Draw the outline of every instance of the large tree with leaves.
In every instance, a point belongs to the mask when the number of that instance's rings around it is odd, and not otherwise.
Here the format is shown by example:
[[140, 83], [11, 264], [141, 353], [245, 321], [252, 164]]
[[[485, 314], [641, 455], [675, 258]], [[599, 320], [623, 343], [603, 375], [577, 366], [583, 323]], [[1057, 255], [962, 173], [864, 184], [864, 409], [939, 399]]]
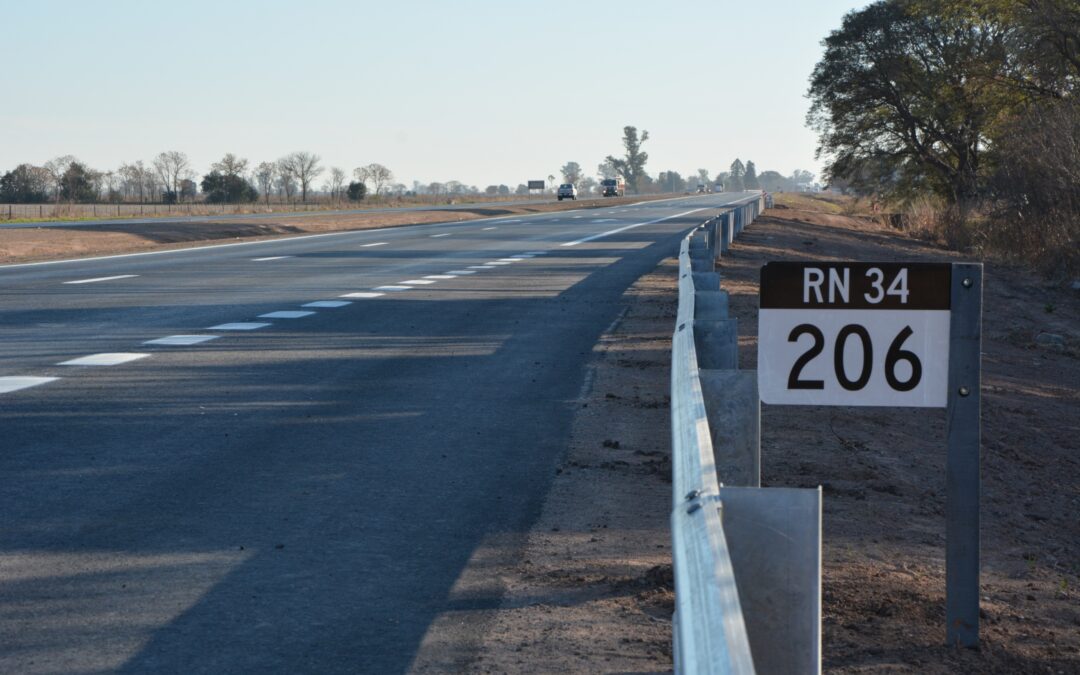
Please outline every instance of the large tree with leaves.
[[638, 192], [640, 182], [645, 174], [644, 167], [648, 159], [648, 153], [641, 150], [641, 146], [649, 137], [648, 132], [643, 129], [639, 137], [637, 127], [627, 125], [624, 129], [623, 143], [625, 151], [624, 158], [617, 158], [610, 155], [606, 157], [605, 162], [611, 165], [617, 174], [625, 180], [628, 189], [634, 193]]
[[824, 40], [825, 54], [813, 72], [809, 93], [812, 103], [808, 121], [820, 134], [819, 155], [827, 157], [830, 177], [846, 178], [881, 170], [890, 175], [869, 177], [898, 189], [928, 188], [964, 206], [978, 194], [982, 154], [1003, 112], [1015, 103], [999, 84], [1008, 73], [1007, 48], [1015, 28], [969, 14], [926, 11], [915, 0], [881, 0], [846, 16], [841, 27]]

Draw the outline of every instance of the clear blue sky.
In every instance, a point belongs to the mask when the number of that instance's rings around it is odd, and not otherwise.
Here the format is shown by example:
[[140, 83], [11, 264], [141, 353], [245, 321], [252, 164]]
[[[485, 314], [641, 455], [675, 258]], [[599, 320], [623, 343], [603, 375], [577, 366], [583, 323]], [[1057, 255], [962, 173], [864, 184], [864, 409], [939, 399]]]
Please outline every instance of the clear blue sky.
[[321, 154], [325, 165], [351, 169], [372, 162], [386, 164], [403, 183], [457, 180], [481, 187], [545, 177], [573, 159], [591, 175], [606, 154], [621, 154], [621, 130], [627, 124], [650, 131], [648, 172], [726, 169], [735, 157], [786, 174], [799, 167], [817, 172], [814, 134], [804, 126], [808, 76], [821, 54], [820, 40], [837, 27], [846, 12], [866, 4], [841, 0], [779, 0], [766, 4], [714, 0], [673, 4], [657, 2], [525, 3], [491, 0], [384, 2], [315, 0], [303, 3], [269, 0], [166, 3], [104, 0], [100, 2], [39, 0], [4, 4], [0, 56], [6, 70], [0, 88], [0, 171], [69, 153], [103, 171], [168, 150], [184, 151], [199, 174], [227, 151], [259, 163], [299, 149]]

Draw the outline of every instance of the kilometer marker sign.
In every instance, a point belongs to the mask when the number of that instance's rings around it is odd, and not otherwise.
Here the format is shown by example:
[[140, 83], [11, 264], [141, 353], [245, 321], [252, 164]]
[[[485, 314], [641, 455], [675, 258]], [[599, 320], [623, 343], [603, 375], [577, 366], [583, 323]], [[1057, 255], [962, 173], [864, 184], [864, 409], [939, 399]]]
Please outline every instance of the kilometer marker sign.
[[760, 400], [768, 404], [864, 406], [947, 407], [951, 265], [926, 263], [862, 263], [770, 262], [761, 269], [758, 364]]

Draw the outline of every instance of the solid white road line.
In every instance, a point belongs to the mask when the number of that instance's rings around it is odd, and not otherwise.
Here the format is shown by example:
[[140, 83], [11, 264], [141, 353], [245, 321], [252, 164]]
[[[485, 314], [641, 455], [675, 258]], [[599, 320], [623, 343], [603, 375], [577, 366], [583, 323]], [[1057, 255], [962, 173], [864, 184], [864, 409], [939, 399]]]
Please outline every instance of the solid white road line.
[[62, 362], [56, 365], [69, 366], [111, 366], [129, 362], [147, 357], [150, 354], [140, 353], [99, 353]]
[[378, 242], [374, 243], [371, 243], [362, 245], [361, 247], [374, 247], [386, 245], [389, 243], [387, 242]]
[[50, 382], [60, 378], [52, 377], [9, 376], [5, 377], [0, 377], [0, 394], [12, 392]]
[[437, 280], [450, 279], [456, 278], [457, 274], [438, 274], [434, 275], [426, 275], [423, 279], [433, 279]]
[[208, 328], [208, 330], [256, 330], [271, 325], [271, 323], [265, 322], [234, 322], [216, 325]]
[[348, 298], [374, 298], [382, 296], [386, 294], [379, 292], [354, 292], [350, 293], [344, 294], [339, 297]]
[[290, 255], [286, 255], [284, 256], [276, 256], [256, 258], [252, 259], [252, 261], [270, 261], [290, 258], [295, 257]]
[[430, 238], [437, 238], [450, 236], [451, 233], [441, 233], [443, 234], [438, 234], [430, 235]]
[[134, 278], [140, 275], [119, 275], [115, 276], [95, 278], [63, 282], [66, 284], [83, 284], [129, 278]]
[[413, 279], [399, 282], [400, 284], [413, 286], [420, 285], [428, 285], [436, 283], [435, 281], [426, 279]]
[[375, 291], [402, 291], [409, 290], [413, 288], [412, 286], [396, 285], [386, 285], [382, 286], [375, 287]]
[[639, 227], [657, 223], [691, 214], [699, 211], [706, 210], [712, 207], [704, 207], [649, 221], [629, 225], [598, 234], [587, 237], [574, 241], [561, 244], [564, 248], [595, 240], [604, 237]]
[[258, 318], [277, 319], [294, 319], [306, 317], [317, 313], [312, 311], [290, 310], [286, 310], [284, 311], [276, 311], [264, 314], [258, 316]]
[[303, 307], [322, 308], [337, 308], [353, 304], [347, 301], [326, 300], [324, 301], [315, 301], [304, 304]]
[[219, 338], [221, 336], [211, 335], [175, 335], [147, 341], [141, 344], [154, 345], [163, 345], [186, 346], [193, 345]]

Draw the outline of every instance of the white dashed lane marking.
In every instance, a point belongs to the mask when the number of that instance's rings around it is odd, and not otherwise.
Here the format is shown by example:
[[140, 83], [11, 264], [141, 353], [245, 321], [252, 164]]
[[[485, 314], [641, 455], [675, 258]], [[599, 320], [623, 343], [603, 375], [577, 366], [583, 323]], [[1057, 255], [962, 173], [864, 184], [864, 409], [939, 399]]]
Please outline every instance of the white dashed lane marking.
[[175, 335], [147, 341], [142, 344], [151, 345], [163, 345], [186, 346], [193, 345], [216, 339], [221, 336], [209, 335]]
[[441, 233], [443, 234], [438, 234], [430, 235], [431, 238], [438, 238], [443, 237], [450, 236], [451, 233]]
[[450, 279], [456, 278], [457, 275], [452, 273], [448, 274], [425, 275], [424, 279], [433, 279], [437, 280]]
[[426, 279], [414, 279], [398, 282], [401, 284], [413, 286], [418, 285], [428, 285], [436, 283], [435, 281]]
[[283, 311], [276, 311], [260, 315], [258, 318], [275, 319], [294, 319], [306, 317], [316, 313], [312, 311], [290, 310]]
[[339, 297], [350, 298], [373, 298], [380, 297], [386, 294], [377, 292], [376, 292], [353, 292], [345, 294]]
[[273, 324], [266, 322], [234, 322], [232, 323], [226, 323], [210, 327], [208, 330], [256, 330]]
[[377, 291], [402, 291], [409, 290], [413, 288], [412, 286], [396, 285], [385, 285], [383, 286], [379, 286], [374, 289]]
[[316, 301], [304, 304], [303, 307], [322, 308], [337, 308], [353, 304], [347, 301], [326, 300], [324, 301]]
[[450, 270], [447, 274], [457, 275], [461, 275], [476, 274], [475, 270], [464, 269], [466, 270]]
[[49, 377], [11, 376], [0, 377], [0, 394], [12, 392], [43, 384], [57, 380], [60, 378]]
[[512, 264], [510, 262], [502, 261], [491, 261], [485, 264], [488, 266], [500, 266]]
[[138, 277], [140, 275], [119, 275], [113, 276], [78, 280], [63, 282], [66, 284], [83, 284], [114, 280]]
[[486, 227], [481, 229], [484, 231], [488, 231], [495, 230], [498, 228], [496, 227]]
[[469, 269], [494, 269], [494, 266], [489, 264], [490, 265], [477, 265], [469, 266]]
[[271, 261], [285, 259], [294, 257], [290, 255], [286, 255], [284, 256], [276, 256], [256, 258], [252, 259], [254, 261]]
[[515, 257], [505, 258], [503, 258], [499, 259], [499, 262], [509, 262], [511, 263], [521, 261], [519, 260], [521, 259], [516, 256]]
[[67, 366], [111, 366], [125, 363], [141, 359], [150, 355], [143, 353], [99, 353], [62, 362], [56, 365]]
[[362, 245], [362, 247], [374, 247], [386, 245], [389, 243], [387, 242], [378, 242], [374, 243], [371, 243]]

